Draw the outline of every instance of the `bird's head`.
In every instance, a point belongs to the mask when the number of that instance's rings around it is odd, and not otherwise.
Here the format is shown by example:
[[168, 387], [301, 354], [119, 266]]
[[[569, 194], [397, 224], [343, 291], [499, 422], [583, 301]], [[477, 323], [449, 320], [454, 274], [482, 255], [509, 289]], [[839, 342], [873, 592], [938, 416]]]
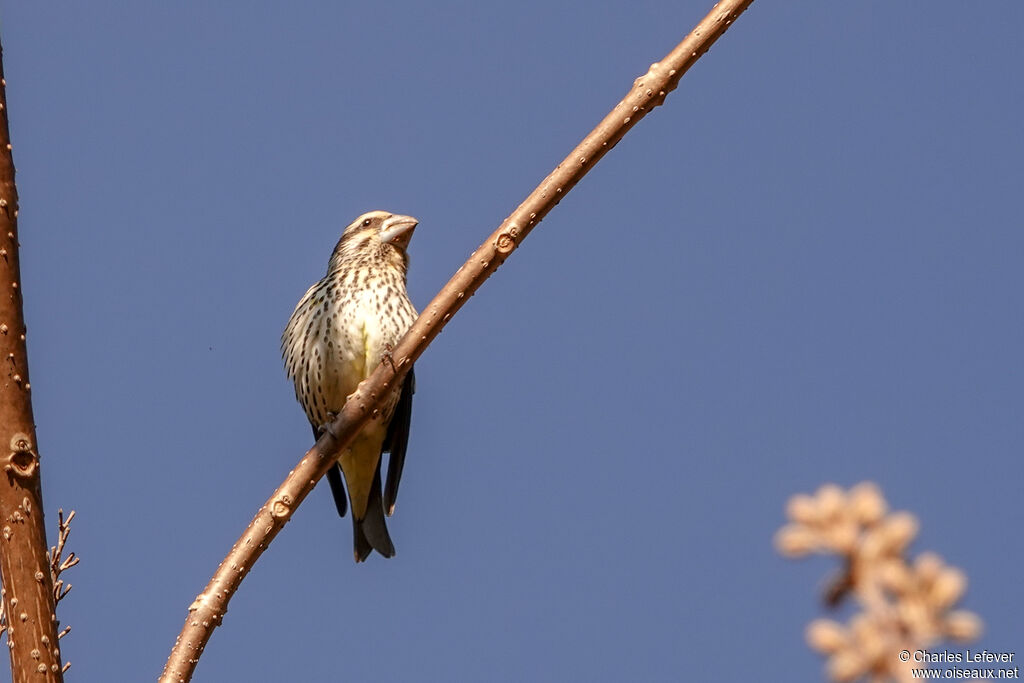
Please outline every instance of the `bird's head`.
[[332, 256], [331, 263], [332, 268], [352, 260], [383, 258], [404, 268], [407, 262], [406, 250], [418, 223], [417, 219], [410, 216], [395, 214], [384, 211], [371, 211], [360, 216], [345, 228]]

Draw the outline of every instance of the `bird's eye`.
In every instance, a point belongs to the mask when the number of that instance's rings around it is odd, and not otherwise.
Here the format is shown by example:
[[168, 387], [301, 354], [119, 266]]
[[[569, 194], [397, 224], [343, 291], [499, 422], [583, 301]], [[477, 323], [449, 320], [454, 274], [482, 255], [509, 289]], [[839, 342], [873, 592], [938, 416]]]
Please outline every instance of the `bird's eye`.
[[362, 223], [363, 226], [366, 227], [371, 225], [371, 219], [365, 219]]

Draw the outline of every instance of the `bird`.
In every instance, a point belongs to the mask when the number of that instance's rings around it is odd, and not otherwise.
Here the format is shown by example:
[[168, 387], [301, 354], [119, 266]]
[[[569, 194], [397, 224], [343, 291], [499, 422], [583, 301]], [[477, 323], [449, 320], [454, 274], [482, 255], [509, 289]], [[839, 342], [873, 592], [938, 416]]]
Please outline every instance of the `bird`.
[[[418, 222], [414, 217], [375, 210], [358, 217], [345, 228], [329, 260], [326, 276], [311, 286], [297, 304], [282, 335], [281, 347], [287, 376], [294, 383], [295, 393], [313, 430], [314, 440], [319, 438], [356, 388], [383, 362], [393, 362], [390, 352], [418, 316], [407, 294], [408, 245]], [[408, 442], [415, 378], [411, 367], [400, 385], [392, 388], [382, 407], [326, 472], [338, 515], [344, 517], [351, 506], [355, 562], [362, 562], [375, 550], [388, 559], [396, 554], [384, 517], [393, 515]], [[381, 489], [381, 460], [384, 452], [389, 454], [386, 482]]]

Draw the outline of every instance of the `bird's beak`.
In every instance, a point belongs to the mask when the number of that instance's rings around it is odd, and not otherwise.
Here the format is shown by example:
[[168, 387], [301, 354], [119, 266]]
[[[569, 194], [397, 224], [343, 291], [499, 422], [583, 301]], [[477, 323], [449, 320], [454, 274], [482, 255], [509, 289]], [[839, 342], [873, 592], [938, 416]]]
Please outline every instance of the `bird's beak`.
[[410, 241], [414, 230], [418, 223], [417, 219], [409, 216], [399, 215], [394, 215], [384, 221], [381, 227], [380, 238], [384, 243], [391, 244], [402, 249], [406, 248]]

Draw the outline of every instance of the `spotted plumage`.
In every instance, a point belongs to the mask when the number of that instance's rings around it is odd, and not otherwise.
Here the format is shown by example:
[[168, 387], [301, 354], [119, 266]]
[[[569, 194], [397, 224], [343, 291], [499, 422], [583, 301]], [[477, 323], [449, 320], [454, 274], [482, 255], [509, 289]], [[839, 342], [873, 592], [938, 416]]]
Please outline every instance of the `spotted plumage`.
[[[346, 227], [330, 259], [326, 276], [311, 287], [297, 304], [281, 339], [286, 370], [316, 437], [363, 380], [373, 372], [415, 320], [417, 314], [406, 293], [407, 247], [417, 223], [415, 218], [378, 211], [366, 213]], [[390, 558], [395, 552], [384, 519], [385, 505], [389, 516], [393, 512], [407, 445], [414, 379], [411, 368], [401, 387], [396, 387], [378, 412], [326, 473], [339, 515], [346, 515], [346, 488], [352, 512], [356, 562], [362, 562], [373, 549]], [[389, 452], [387, 479], [382, 493], [380, 470], [382, 453]]]

